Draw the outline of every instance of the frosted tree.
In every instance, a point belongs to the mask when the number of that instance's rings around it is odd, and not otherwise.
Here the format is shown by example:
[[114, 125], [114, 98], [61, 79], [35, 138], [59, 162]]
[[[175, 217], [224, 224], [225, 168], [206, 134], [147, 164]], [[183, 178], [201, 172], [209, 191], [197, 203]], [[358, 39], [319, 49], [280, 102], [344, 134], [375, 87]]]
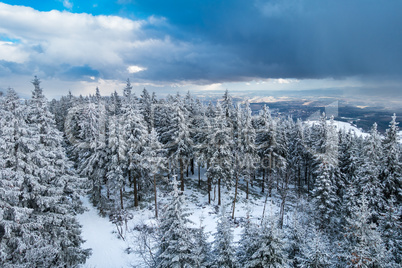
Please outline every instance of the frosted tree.
[[[106, 134], [107, 130], [107, 118], [105, 106], [101, 100], [100, 100], [99, 104], [91, 103], [87, 103], [73, 107], [69, 114], [73, 117], [77, 116], [76, 121], [66, 120], [66, 130], [68, 139], [72, 142], [73, 148], [76, 158], [78, 170], [82, 176], [87, 176], [92, 184], [91, 194], [91, 198], [94, 204], [100, 205], [102, 210], [103, 208], [104, 204], [101, 192], [106, 179], [108, 155], [107, 138]], [[74, 130], [75, 126], [79, 127], [77, 133], [75, 134]]]
[[329, 240], [324, 233], [320, 232], [314, 224], [310, 226], [308, 231], [306, 231], [306, 236], [304, 240], [300, 244], [300, 250], [299, 254], [296, 258], [298, 262], [298, 267], [317, 267], [315, 268], [323, 267], [333, 267], [335, 264], [333, 257], [333, 254], [330, 249], [330, 244]]
[[[8, 266], [14, 267], [20, 265], [36, 267], [57, 267], [72, 266], [85, 262], [89, 252], [80, 248], [83, 241], [80, 235], [80, 227], [74, 215], [82, 210], [79, 198], [82, 182], [75, 174], [70, 162], [66, 158], [64, 149], [61, 144], [61, 135], [56, 129], [53, 116], [49, 112], [46, 99], [43, 95], [39, 79], [35, 78], [33, 82], [34, 88], [27, 112], [23, 116], [27, 118], [24, 147], [21, 139], [14, 140], [15, 163], [8, 162], [9, 171], [13, 170], [17, 176], [14, 183], [22, 182], [19, 188], [18, 199], [14, 199], [11, 203], [6, 203], [2, 212], [4, 236], [1, 240], [1, 247], [6, 256], [4, 262]], [[19, 128], [14, 128], [14, 133], [18, 133], [22, 128], [23, 121], [20, 120]], [[2, 173], [2, 182], [10, 175]]]
[[358, 191], [360, 193], [364, 193], [366, 197], [368, 202], [368, 206], [372, 209], [373, 217], [378, 219], [378, 213], [385, 210], [386, 203], [383, 192], [384, 190], [384, 185], [380, 182], [381, 163], [383, 156], [383, 150], [381, 142], [381, 137], [377, 130], [377, 126], [375, 123], [370, 131], [370, 135], [365, 139], [361, 160], [361, 164], [358, 171], [359, 179], [357, 183]]
[[155, 209], [155, 218], [158, 218], [158, 213], [157, 192], [157, 177], [161, 177], [163, 171], [166, 170], [166, 162], [165, 151], [161, 143], [159, 142], [157, 133], [156, 133], [155, 129], [152, 129], [148, 137], [147, 143], [141, 155], [142, 159], [142, 166], [144, 170], [148, 173], [153, 182], [154, 193]]
[[276, 126], [269, 109], [267, 106], [264, 106], [262, 112], [261, 110], [257, 122], [256, 137], [256, 141], [258, 148], [258, 152], [261, 160], [262, 166], [263, 175], [262, 182], [262, 192], [266, 191], [265, 190], [265, 182], [267, 176], [268, 182], [269, 192], [272, 188], [272, 178], [270, 178], [270, 174], [272, 170], [272, 162], [274, 155], [275, 145], [276, 147], [275, 132]]
[[246, 199], [248, 199], [249, 193], [249, 184], [252, 179], [256, 165], [259, 159], [255, 142], [256, 136], [255, 130], [252, 124], [252, 118], [250, 106], [247, 100], [246, 102], [244, 111], [241, 118], [241, 127], [242, 128], [238, 129], [239, 135], [237, 142], [237, 147], [239, 147], [239, 153], [241, 157], [240, 166], [241, 171], [245, 178], [246, 182]]
[[[208, 169], [210, 167], [212, 155], [213, 155], [215, 151], [213, 146], [214, 138], [214, 134], [213, 134], [215, 126], [215, 110], [211, 102], [210, 102], [207, 109], [200, 120], [199, 119], [198, 132], [196, 136], [195, 135], [196, 141], [195, 152], [198, 158], [197, 161], [199, 165], [203, 164]], [[211, 174], [207, 172], [207, 185], [208, 199], [208, 203], [211, 204], [211, 197], [212, 181]]]
[[185, 108], [181, 99], [179, 95], [176, 95], [172, 124], [175, 126], [175, 129], [172, 137], [173, 139], [171, 143], [166, 146], [170, 147], [173, 151], [172, 158], [179, 168], [179, 172], [181, 185], [181, 191], [184, 191], [184, 170], [186, 165], [193, 156], [193, 143], [190, 132], [188, 116], [188, 112]]
[[171, 199], [160, 218], [158, 233], [159, 238], [158, 245], [159, 249], [156, 256], [157, 267], [194, 267], [196, 260], [193, 250], [193, 238], [191, 232], [187, 225], [191, 222], [188, 218], [189, 214], [184, 207], [185, 203], [184, 195], [181, 194], [178, 188], [178, 183], [174, 177], [172, 182], [173, 186], [173, 190], [171, 193]]
[[144, 147], [147, 143], [148, 135], [148, 130], [143, 117], [136, 105], [134, 103], [126, 107], [123, 112], [121, 121], [122, 127], [122, 141], [123, 139], [125, 144], [126, 166], [124, 170], [127, 170], [129, 182], [133, 184], [134, 192], [134, 206], [138, 207], [139, 198], [138, 187], [140, 183], [140, 180], [143, 174], [142, 159], [141, 155], [144, 151]]
[[294, 267], [299, 267], [300, 263], [299, 259], [301, 256], [301, 249], [306, 238], [306, 227], [304, 214], [299, 214], [295, 211], [292, 216], [292, 220], [286, 235], [289, 239], [289, 241], [286, 248], [287, 248], [288, 256], [290, 264]]
[[320, 134], [325, 135], [324, 139], [321, 137], [318, 138], [323, 140], [319, 142], [320, 147], [317, 147], [317, 152], [321, 152], [316, 155], [316, 170], [315, 168], [316, 180], [312, 194], [313, 200], [316, 210], [317, 223], [320, 228], [324, 228], [333, 220], [339, 206], [339, 200], [336, 194], [337, 190], [336, 182], [338, 181], [339, 173], [337, 168], [338, 160], [338, 142], [337, 133], [331, 121], [331, 125], [329, 127], [326, 123], [320, 122]]
[[347, 223], [343, 235], [343, 240], [341, 244], [343, 251], [340, 256], [343, 261], [343, 265], [347, 267], [388, 267], [389, 261], [389, 254], [387, 251], [376, 225], [374, 223], [370, 223], [371, 213], [365, 195], [362, 195], [359, 206], [354, 206], [351, 217], [347, 217]]
[[193, 112], [193, 121], [191, 133], [194, 146], [194, 155], [195, 159], [193, 159], [197, 162], [198, 170], [198, 185], [201, 186], [201, 166], [208, 162], [203, 157], [206, 150], [205, 144], [207, 144], [206, 139], [208, 135], [209, 128], [208, 127], [207, 118], [205, 115], [205, 108], [201, 102], [198, 98], [195, 102]]
[[335, 187], [333, 184], [334, 179], [333, 178], [334, 174], [332, 168], [330, 164], [326, 162], [322, 162], [324, 163], [319, 164], [318, 168], [316, 172], [317, 176], [314, 189], [312, 193], [313, 203], [316, 209], [315, 214], [316, 212], [317, 223], [320, 228], [326, 228], [331, 221], [333, 216], [335, 215], [335, 211], [338, 200], [337, 200]]
[[402, 265], [402, 224], [400, 216], [401, 216], [402, 212], [401, 206], [398, 206], [396, 201], [393, 196], [387, 203], [384, 212], [380, 213], [378, 222], [379, 224], [379, 231], [383, 240], [385, 244], [386, 249], [391, 253], [392, 259], [389, 263], [395, 264], [395, 267]]
[[210, 267], [211, 259], [211, 245], [208, 241], [208, 234], [205, 233], [205, 227], [203, 224], [203, 216], [201, 216], [200, 222], [200, 226], [196, 231], [195, 229], [193, 247], [192, 251], [194, 255], [194, 267], [204, 268], [205, 267]]
[[343, 128], [339, 134], [339, 169], [340, 175], [336, 183], [337, 187], [337, 192], [338, 198], [344, 202], [346, 193], [350, 187], [355, 187], [356, 182], [359, 175], [359, 171], [358, 167], [362, 165], [359, 164], [359, 157], [360, 151], [357, 145], [356, 138], [350, 129], [347, 133]]
[[210, 164], [207, 171], [207, 175], [212, 179], [216, 179], [218, 186], [218, 205], [221, 205], [221, 184], [223, 183], [229, 188], [233, 182], [232, 179], [232, 165], [233, 161], [232, 146], [232, 141], [230, 137], [230, 133], [231, 129], [228, 125], [224, 114], [219, 102], [216, 107], [216, 113], [217, 115], [215, 123], [212, 128], [213, 129], [210, 133], [210, 137], [208, 138], [211, 142], [210, 146], [212, 151], [211, 153]]
[[246, 221], [243, 227], [240, 240], [238, 244], [237, 251], [236, 250], [237, 260], [238, 264], [244, 267], [253, 254], [253, 253], [257, 251], [260, 246], [257, 237], [259, 236], [258, 227], [256, 224], [251, 221], [249, 207], [247, 213]]
[[232, 244], [233, 242], [233, 232], [230, 225], [230, 222], [226, 215], [224, 206], [221, 206], [217, 227], [217, 231], [214, 235], [213, 249], [212, 254], [214, 258], [212, 267], [227, 268], [232, 268], [236, 266], [235, 250]]
[[294, 127], [290, 128], [289, 155], [289, 166], [292, 167], [292, 177], [293, 175], [295, 185], [297, 185], [299, 195], [301, 192], [302, 183], [303, 161], [303, 156], [305, 152], [305, 147], [303, 133], [303, 129], [302, 122], [298, 119]]
[[[119, 196], [120, 206], [121, 211], [124, 209], [123, 194], [123, 188], [125, 184], [124, 163], [126, 160], [126, 147], [127, 145], [125, 140], [123, 137], [123, 131], [121, 126], [121, 122], [118, 116], [115, 115], [110, 117], [108, 140], [109, 155], [108, 168], [107, 166], [108, 171], [106, 175], [107, 179], [108, 187], [113, 193], [115, 197]], [[118, 203], [115, 201], [116, 205]]]
[[152, 116], [153, 118], [152, 104], [152, 100], [150, 95], [148, 91], [144, 88], [141, 95], [140, 96], [139, 102], [140, 104], [140, 110], [145, 122], [145, 124], [149, 133], [150, 133], [151, 130], [153, 126], [153, 122]]
[[399, 154], [398, 133], [399, 129], [398, 124], [400, 124], [396, 122], [396, 115], [394, 114], [390, 123], [389, 127], [386, 131], [385, 138], [383, 142], [383, 146], [385, 154], [383, 160], [383, 169], [380, 175], [383, 183], [384, 191], [384, 195], [387, 199], [394, 195], [397, 198], [398, 202], [402, 202], [402, 181], [401, 164], [399, 158]]
[[245, 263], [244, 267], [257, 267], [261, 268], [268, 267], [286, 267], [288, 261], [286, 253], [284, 246], [283, 236], [280, 229], [277, 227], [273, 221], [265, 221], [259, 229], [258, 235], [253, 239], [257, 240], [255, 242], [258, 246], [256, 250], [252, 254], [248, 261]]

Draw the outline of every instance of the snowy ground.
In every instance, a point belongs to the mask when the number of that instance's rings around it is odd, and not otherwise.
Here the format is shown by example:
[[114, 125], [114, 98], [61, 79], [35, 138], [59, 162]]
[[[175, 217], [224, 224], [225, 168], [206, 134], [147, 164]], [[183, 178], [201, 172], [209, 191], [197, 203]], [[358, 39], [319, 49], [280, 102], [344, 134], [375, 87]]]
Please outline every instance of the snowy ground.
[[[136, 238], [138, 234], [135, 227], [145, 224], [149, 226], [155, 225], [154, 210], [150, 203], [146, 208], [138, 210], [132, 210], [134, 218], [128, 222], [128, 229], [125, 234], [125, 241], [118, 237], [116, 230], [116, 226], [110, 222], [108, 218], [101, 217], [92, 205], [87, 198], [83, 198], [84, 205], [89, 209], [77, 218], [82, 225], [83, 229], [82, 235], [85, 241], [83, 248], [92, 248], [92, 254], [83, 267], [93, 268], [97, 268], [143, 267], [147, 267], [140, 255], [133, 251], [136, 247], [137, 243]], [[217, 196], [210, 206], [207, 201], [207, 191], [197, 189], [198, 175], [196, 170], [195, 174], [186, 180], [185, 194], [187, 202], [187, 206], [192, 214], [190, 217], [194, 227], [200, 227], [201, 218], [203, 218], [202, 223], [205, 227], [205, 231], [209, 234], [209, 241], [213, 242], [213, 234], [216, 230], [218, 214], [217, 200]], [[234, 241], [239, 241], [242, 228], [242, 221], [246, 216], [247, 207], [251, 208], [251, 217], [255, 222], [261, 219], [265, 199], [265, 195], [261, 194], [260, 185], [255, 185], [249, 190], [254, 194], [250, 194], [249, 205], [247, 204], [243, 185], [239, 191], [239, 201], [236, 205], [235, 218], [236, 218], [233, 230], [234, 234]], [[227, 192], [223, 194], [223, 202], [226, 206], [227, 217], [231, 217], [232, 205], [234, 193]], [[277, 197], [274, 205], [269, 198], [268, 200], [265, 213], [266, 216], [272, 215], [278, 211], [278, 201]], [[159, 198], [160, 214], [163, 209], [163, 205], [166, 201], [166, 196], [167, 192], [159, 191], [158, 198]], [[202, 179], [204, 179], [204, 170], [202, 170]], [[212, 191], [212, 199], [214, 195], [214, 191]]]
[[92, 254], [83, 267], [93, 268], [122, 267], [129, 267], [129, 262], [128, 255], [123, 252], [127, 247], [127, 243], [121, 239], [118, 238], [114, 232], [117, 228], [106, 218], [100, 217], [96, 208], [94, 208], [87, 198], [83, 198], [82, 200], [88, 211], [78, 216], [78, 219], [82, 226], [82, 237], [87, 241], [83, 244], [83, 248], [92, 248]]
[[[342, 130], [343, 129], [347, 132], [350, 130], [356, 134], [358, 136], [366, 137], [366, 136], [370, 134], [363, 132], [363, 130], [354, 126], [347, 122], [338, 121], [334, 120], [334, 124], [338, 130]], [[310, 125], [316, 124], [319, 122], [317, 121], [306, 121], [306, 123]], [[327, 120], [327, 124], [330, 124], [330, 120]]]

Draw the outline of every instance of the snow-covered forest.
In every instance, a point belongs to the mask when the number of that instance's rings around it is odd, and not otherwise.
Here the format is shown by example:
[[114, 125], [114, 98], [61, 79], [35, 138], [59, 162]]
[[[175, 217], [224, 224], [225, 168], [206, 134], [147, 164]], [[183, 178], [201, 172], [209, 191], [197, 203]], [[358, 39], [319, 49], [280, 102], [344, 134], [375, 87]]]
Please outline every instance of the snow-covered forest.
[[[332, 119], [325, 116], [312, 124], [286, 117], [272, 117], [268, 107], [264, 107], [258, 114], [252, 113], [249, 102], [234, 103], [227, 90], [218, 103], [204, 103], [189, 94], [159, 98], [145, 89], [136, 96], [128, 79], [122, 95], [115, 92], [110, 96], [102, 96], [98, 87], [92, 96], [75, 96], [71, 93], [49, 103], [43, 94], [39, 80], [35, 76], [31, 100], [21, 100], [11, 88], [0, 99], [0, 262], [2, 267], [73, 267], [83, 265], [92, 252], [85, 248], [77, 215], [83, 212], [82, 198], [88, 196], [92, 204], [117, 227], [116, 236], [133, 241], [132, 254], [137, 254], [144, 261], [137, 266], [164, 267], [400, 267], [402, 263], [402, 156], [398, 136], [399, 130], [396, 115], [390, 116], [390, 125], [385, 133], [378, 133], [375, 122], [368, 136], [359, 136], [350, 130], [338, 129]], [[185, 194], [189, 190], [206, 198], [200, 207], [209, 207], [216, 216], [215, 228], [212, 234], [204, 229], [212, 223], [203, 221], [198, 225], [190, 220], [189, 196]], [[135, 237], [128, 238], [126, 232], [141, 210], [151, 210], [155, 224], [144, 224]], [[258, 215], [252, 210], [256, 200], [263, 209]], [[234, 228], [241, 230], [237, 241], [233, 236]], [[271, 214], [267, 206], [276, 208]]]

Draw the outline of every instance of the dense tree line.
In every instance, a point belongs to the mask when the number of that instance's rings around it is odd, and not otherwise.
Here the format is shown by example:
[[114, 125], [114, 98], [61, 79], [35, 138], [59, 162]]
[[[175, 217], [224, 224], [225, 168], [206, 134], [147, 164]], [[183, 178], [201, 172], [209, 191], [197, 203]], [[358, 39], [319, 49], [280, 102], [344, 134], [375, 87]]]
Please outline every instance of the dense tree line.
[[[75, 214], [73, 208], [79, 208], [77, 197], [82, 183], [78, 176], [88, 178], [86, 186], [92, 201], [103, 214], [125, 217], [129, 209], [152, 204], [158, 219], [157, 190], [173, 189], [169, 201], [160, 218], [158, 241], [152, 265], [160, 267], [337, 267], [398, 267], [402, 262], [401, 200], [401, 148], [398, 142], [398, 123], [393, 115], [387, 132], [382, 135], [378, 132], [375, 123], [368, 137], [355, 136], [354, 132], [336, 129], [334, 121], [323, 114], [320, 120], [310, 124], [287, 117], [272, 117], [268, 106], [254, 115], [248, 102], [235, 104], [227, 91], [217, 103], [204, 103], [188, 94], [171, 96], [159, 99], [145, 89], [136, 97], [128, 80], [122, 96], [115, 92], [105, 98], [97, 88], [94, 95], [77, 97], [70, 94], [47, 104], [39, 86], [39, 80], [35, 79], [33, 99], [23, 104], [11, 89], [2, 99], [0, 141], [2, 145], [0, 163], [2, 168], [0, 241], [2, 260], [20, 262], [25, 260], [6, 260], [11, 251], [21, 251], [13, 239], [20, 239], [29, 244], [21, 228], [37, 230], [38, 226], [18, 223], [40, 219], [45, 227], [46, 221], [60, 218], [59, 209], [64, 211], [63, 217]], [[189, 230], [183, 195], [189, 175], [198, 172], [198, 187], [208, 195], [208, 203], [221, 206], [217, 230], [212, 246], [207, 241], [203, 229]], [[241, 198], [248, 199], [252, 189], [258, 187], [266, 196], [266, 201], [279, 200], [279, 215], [262, 216], [261, 221], [245, 219], [243, 233], [238, 245], [233, 244], [232, 229], [236, 203]], [[75, 232], [74, 249], [67, 254], [78, 263], [85, 259], [87, 252], [80, 249], [79, 229], [76, 223], [67, 225]], [[222, 202], [224, 196], [234, 199], [228, 210]], [[65, 157], [65, 147], [74, 166]], [[55, 251], [66, 252], [64, 248], [51, 247]], [[292, 218], [290, 223], [284, 221], [285, 214]], [[201, 169], [205, 170], [205, 179], [200, 175]], [[62, 132], [67, 146], [63, 147]], [[74, 218], [69, 216], [68, 220], [74, 223]], [[55, 190], [49, 191], [49, 183]]]
[[85, 181], [76, 174], [72, 164], [67, 158], [62, 134], [56, 127], [53, 114], [49, 111], [48, 104], [42, 92], [39, 79], [35, 78], [32, 82], [34, 86], [31, 99], [25, 102], [21, 101], [13, 89], [10, 89], [0, 101], [0, 262], [2, 267], [70, 267], [85, 262], [91, 251], [80, 248], [83, 241], [80, 235], [81, 228], [75, 217], [77, 213], [82, 212], [81, 202], [79, 198], [82, 195]]
[[[319, 121], [310, 124], [284, 117], [272, 117], [267, 106], [257, 114], [252, 114], [249, 103], [235, 104], [227, 91], [218, 103], [204, 103], [192, 97], [189, 93], [184, 96], [176, 95], [160, 99], [144, 90], [138, 98], [131, 92], [132, 88], [128, 80], [123, 96], [118, 96], [116, 92], [109, 97], [100, 97], [99, 91], [93, 96], [75, 98], [70, 95], [55, 103], [54, 111], [59, 111], [61, 106], [70, 108], [60, 113], [58, 125], [63, 128], [71, 143], [77, 169], [93, 182], [92, 199], [104, 213], [120, 213], [128, 206], [137, 207], [151, 195], [155, 197], [155, 216], [157, 212], [156, 190], [174, 177], [178, 179], [173, 195], [179, 200], [189, 174], [195, 174], [194, 165], [206, 170], [204, 182], [199, 175], [198, 187], [207, 191], [209, 203], [222, 204], [222, 195], [234, 195], [230, 216], [234, 219], [236, 202], [241, 196], [239, 185], [245, 185], [245, 198], [249, 199], [249, 187], [258, 185], [268, 198], [280, 198], [280, 211], [276, 220], [265, 219], [258, 225], [248, 223], [238, 250], [242, 257], [237, 259], [230, 236], [230, 225], [227, 220], [228, 213], [222, 213], [211, 255], [200, 258], [210, 264], [200, 264], [190, 252], [193, 244], [206, 245], [188, 233], [185, 221], [172, 223], [174, 218], [183, 219], [183, 215], [175, 215], [181, 206], [176, 205], [165, 213], [160, 227], [169, 237], [161, 236], [159, 254], [155, 264], [161, 267], [180, 267], [205, 266], [232, 267], [240, 263], [246, 267], [262, 267], [291, 265], [305, 267], [347, 266], [366, 267], [396, 266], [401, 263], [401, 176], [400, 147], [397, 136], [398, 126], [395, 114], [391, 119], [389, 128], [384, 135], [379, 135], [375, 123], [367, 138], [356, 136], [353, 132], [337, 129], [333, 121], [323, 114]], [[284, 213], [295, 213], [301, 208], [296, 204], [289, 204], [288, 197], [296, 194], [296, 200], [308, 200], [303, 212], [305, 219], [296, 218], [293, 224], [284, 225]], [[292, 233], [292, 248], [286, 248], [289, 240], [283, 237]], [[170, 228], [185, 228], [178, 232], [166, 231]], [[179, 253], [174, 243], [182, 245]], [[208, 251], [196, 247], [199, 253]]]

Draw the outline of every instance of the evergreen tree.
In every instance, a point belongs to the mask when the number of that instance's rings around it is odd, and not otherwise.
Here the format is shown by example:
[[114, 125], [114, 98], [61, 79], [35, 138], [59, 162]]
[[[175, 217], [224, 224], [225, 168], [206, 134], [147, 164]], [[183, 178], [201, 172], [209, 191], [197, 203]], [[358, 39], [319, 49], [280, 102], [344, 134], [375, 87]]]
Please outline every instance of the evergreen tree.
[[191, 222], [188, 218], [189, 214], [184, 207], [185, 203], [184, 196], [180, 192], [177, 186], [178, 183], [174, 177], [172, 182], [173, 186], [173, 190], [171, 193], [171, 200], [164, 211], [159, 223], [159, 249], [156, 257], [157, 267], [194, 267], [196, 260], [193, 250], [193, 239], [190, 230], [187, 225]]
[[246, 182], [246, 199], [248, 199], [249, 191], [249, 184], [251, 181], [254, 174], [255, 166], [259, 159], [255, 142], [256, 136], [255, 130], [252, 124], [252, 119], [251, 110], [248, 101], [246, 101], [244, 113], [242, 114], [241, 121], [241, 129], [239, 129], [239, 136], [237, 142], [237, 146], [241, 157], [240, 166], [241, 171], [245, 178]]
[[258, 227], [251, 221], [250, 216], [250, 212], [248, 208], [247, 214], [246, 221], [242, 231], [241, 236], [238, 247], [236, 252], [238, 265], [244, 267], [251, 258], [254, 252], [256, 252], [260, 246], [258, 239], [255, 239], [259, 236]]
[[231, 268], [235, 267], [236, 263], [235, 255], [235, 251], [232, 244], [233, 240], [233, 235], [229, 220], [228, 219], [225, 214], [225, 207], [221, 206], [217, 228], [217, 232], [214, 235], [214, 239], [212, 255], [214, 256], [214, 259], [212, 267], [227, 268]]
[[205, 226], [203, 226], [203, 220], [201, 217], [200, 226], [196, 231], [195, 230], [193, 249], [192, 249], [195, 259], [194, 267], [204, 268], [205, 267], [210, 267], [211, 257], [210, 255], [211, 251], [211, 246], [209, 242], [206, 240], [208, 240], [208, 236], [205, 232]]
[[179, 168], [181, 185], [181, 191], [184, 191], [184, 170], [186, 165], [193, 156], [193, 141], [192, 141], [189, 127], [188, 114], [179, 95], [177, 95], [175, 102], [173, 118], [173, 123], [176, 128], [173, 135], [173, 139], [172, 143], [167, 145], [173, 150], [172, 158], [175, 162]]
[[275, 132], [276, 127], [268, 107], [264, 106], [262, 111], [260, 113], [257, 125], [256, 134], [256, 142], [258, 146], [258, 151], [259, 155], [262, 160], [263, 175], [262, 184], [262, 193], [265, 189], [265, 177], [268, 177], [268, 186], [270, 191], [272, 188], [272, 178], [269, 178], [269, 173], [270, 175], [272, 169], [272, 165], [275, 147], [276, 147]]
[[374, 223], [370, 223], [371, 213], [365, 195], [362, 195], [360, 201], [360, 205], [353, 208], [351, 217], [347, 217], [347, 225], [345, 228], [343, 236], [344, 238], [341, 245], [343, 252], [341, 255], [343, 261], [344, 261], [343, 265], [347, 267], [387, 267], [389, 263], [389, 254], [386, 249], [377, 227]]
[[224, 114], [219, 102], [216, 107], [216, 112], [217, 116], [216, 119], [215, 124], [209, 138], [207, 139], [211, 141], [212, 158], [211, 156], [210, 160], [210, 164], [207, 171], [207, 176], [213, 179], [217, 180], [218, 188], [218, 205], [221, 205], [221, 185], [222, 183], [229, 187], [231, 186], [232, 182], [232, 165], [233, 161], [232, 146], [232, 141], [229, 135], [231, 129], [228, 125]]
[[255, 238], [256, 242], [255, 242], [258, 246], [256, 251], [251, 255], [250, 259], [246, 262], [244, 267], [254, 267], [258, 268], [273, 267], [286, 267], [288, 261], [284, 247], [283, 237], [280, 231], [276, 225], [272, 222], [264, 222], [259, 230], [258, 234]]
[[[13, 148], [14, 162], [6, 161], [6, 173], [2, 172], [1, 185], [9, 187], [7, 180], [8, 175], [16, 176], [13, 181], [14, 186], [18, 187], [18, 192], [6, 191], [7, 197], [3, 199], [6, 203], [2, 207], [2, 225], [0, 229], [4, 229], [4, 236], [1, 240], [1, 247], [3, 262], [6, 266], [55, 267], [75, 266], [80, 263], [84, 263], [90, 251], [79, 248], [83, 241], [80, 235], [80, 227], [74, 215], [82, 210], [79, 196], [81, 192], [82, 182], [74, 173], [71, 164], [66, 157], [61, 135], [56, 129], [53, 116], [49, 111], [46, 100], [40, 87], [40, 80], [35, 77], [33, 81], [34, 89], [26, 113], [17, 114], [19, 104], [14, 95], [11, 91], [9, 102], [14, 110], [9, 110], [18, 120], [20, 124], [14, 124], [14, 143]], [[20, 116], [26, 117], [28, 122], [24, 123]], [[23, 133], [25, 138], [20, 140]], [[6, 174], [12, 170], [12, 174]]]
[[141, 155], [143, 152], [148, 140], [148, 131], [142, 115], [137, 107], [135, 103], [131, 105], [126, 106], [123, 112], [122, 117], [122, 140], [124, 141], [126, 150], [125, 154], [126, 156], [125, 168], [124, 169], [128, 175], [129, 182], [133, 184], [134, 196], [134, 206], [138, 207], [139, 198], [138, 187], [140, 183], [140, 180], [143, 176], [143, 168], [142, 161], [143, 157]]
[[401, 164], [399, 160], [399, 154], [398, 133], [399, 129], [398, 124], [400, 124], [396, 122], [396, 115], [394, 114], [390, 123], [389, 127], [386, 131], [385, 138], [383, 142], [383, 146], [385, 154], [383, 160], [383, 169], [381, 173], [381, 178], [383, 183], [384, 191], [384, 195], [387, 200], [392, 196], [396, 197], [398, 202], [401, 203], [402, 201], [402, 183]]
[[[114, 115], [110, 117], [109, 130], [108, 140], [109, 154], [109, 159], [107, 169], [108, 171], [106, 175], [107, 179], [108, 187], [113, 193], [113, 194], [116, 199], [119, 197], [120, 209], [123, 210], [124, 208], [123, 193], [123, 188], [125, 184], [124, 167], [124, 163], [126, 160], [126, 152], [127, 152], [125, 140], [123, 137], [123, 132], [121, 127], [121, 123], [118, 116]], [[115, 199], [115, 206], [116, 208], [118, 203]]]
[[152, 129], [148, 137], [147, 143], [141, 155], [142, 161], [142, 166], [145, 172], [149, 173], [149, 177], [153, 180], [154, 191], [155, 207], [155, 217], [158, 218], [157, 193], [157, 177], [161, 177], [160, 173], [166, 169], [166, 162], [165, 151], [162, 145], [158, 140], [158, 136], [155, 130], [156, 129]]
[[402, 265], [402, 223], [401, 219], [402, 211], [401, 207], [397, 205], [397, 202], [393, 196], [387, 203], [386, 207], [384, 212], [380, 213], [379, 218], [379, 231], [384, 242], [386, 247], [387, 251], [391, 253], [392, 259], [389, 263], [397, 267]]
[[358, 192], [364, 194], [367, 198], [369, 208], [372, 210], [373, 216], [376, 220], [378, 218], [378, 214], [385, 209], [386, 203], [384, 196], [384, 185], [380, 182], [381, 163], [383, 156], [383, 151], [380, 134], [378, 133], [376, 124], [374, 124], [371, 130], [370, 135], [366, 138], [361, 157], [361, 164], [359, 170], [359, 180], [357, 184]]
[[333, 216], [335, 215], [336, 204], [337, 204], [336, 192], [335, 188], [333, 184], [334, 179], [333, 178], [334, 175], [331, 164], [324, 162], [319, 165], [319, 166], [316, 172], [317, 176], [315, 186], [312, 194], [313, 198], [313, 202], [316, 209], [317, 224], [322, 229], [326, 228], [331, 221]]
[[317, 267], [315, 268], [333, 267], [335, 264], [333, 260], [333, 256], [330, 249], [329, 239], [327, 238], [325, 234], [316, 229], [314, 225], [310, 226], [310, 230], [306, 232], [307, 236], [305, 240], [301, 243], [299, 256], [296, 257], [300, 267]]

